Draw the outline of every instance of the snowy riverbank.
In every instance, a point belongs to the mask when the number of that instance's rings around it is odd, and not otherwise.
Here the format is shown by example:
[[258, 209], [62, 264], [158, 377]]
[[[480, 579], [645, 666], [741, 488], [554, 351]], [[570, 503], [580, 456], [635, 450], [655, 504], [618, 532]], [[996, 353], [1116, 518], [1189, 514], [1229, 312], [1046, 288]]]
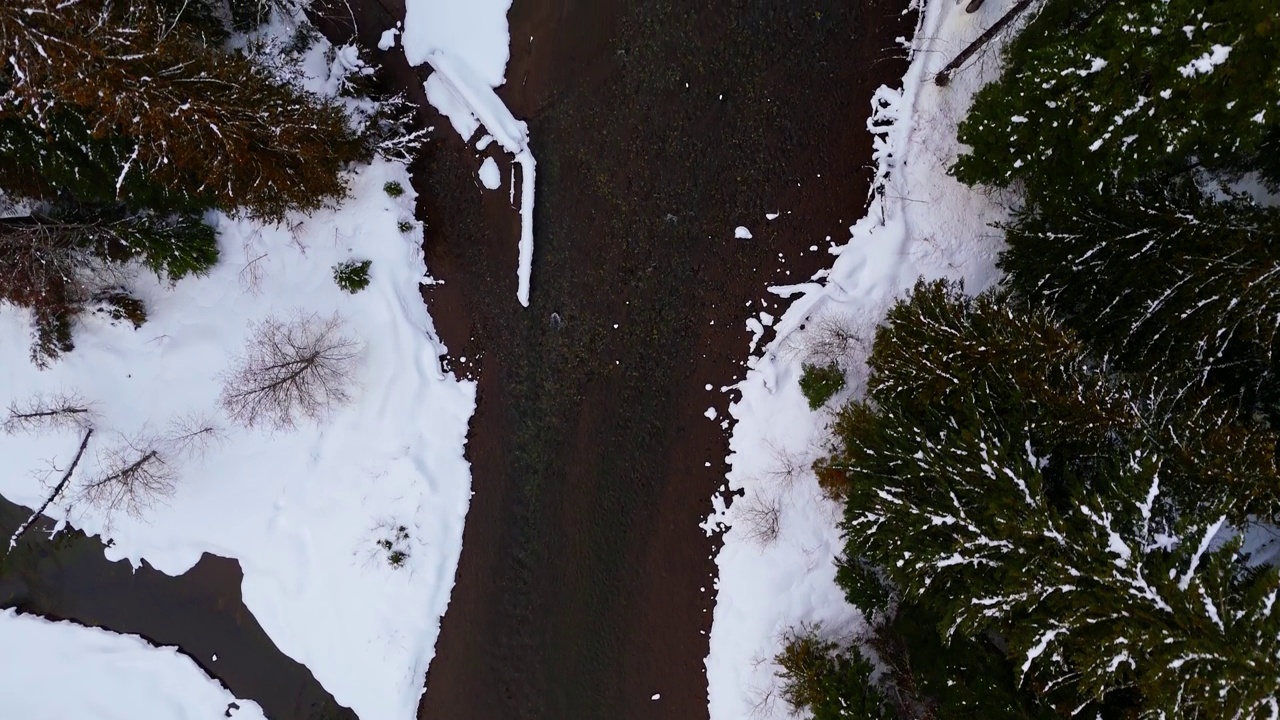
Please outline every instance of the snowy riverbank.
[[[809, 283], [771, 290], [778, 296], [795, 298], [776, 325], [777, 337], [749, 361], [751, 370], [738, 387], [743, 395], [729, 410], [736, 420], [731, 441], [729, 488], [744, 494], [725, 510], [726, 497], [713, 498], [718, 510], [706, 522], [709, 532], [724, 526], [724, 546], [718, 556], [718, 595], [706, 666], [711, 720], [787, 718], [790, 711], [776, 694], [775, 656], [787, 628], [818, 623], [833, 637], [855, 637], [865, 627], [858, 611], [847, 603], [835, 582], [835, 559], [842, 547], [838, 524], [842, 508], [823, 496], [809, 467], [823, 452], [830, 409], [865, 387], [864, 361], [877, 323], [894, 300], [911, 287], [919, 276], [962, 278], [969, 289], [977, 291], [995, 282], [999, 236], [988, 226], [1006, 216], [999, 199], [973, 191], [945, 173], [961, 149], [954, 136], [975, 91], [999, 73], [996, 47], [957, 73], [947, 88], [935, 86], [932, 75], [1011, 7], [1011, 1], [988, 2], [974, 15], [947, 0], [934, 0], [923, 8], [911, 50], [911, 64], [900, 89], [880, 88], [866, 129], [874, 134], [877, 180], [866, 216], [851, 227], [848, 242], [832, 249], [834, 265]], [[840, 355], [848, 386], [821, 410], [811, 412], [798, 384], [803, 361], [834, 351]]]

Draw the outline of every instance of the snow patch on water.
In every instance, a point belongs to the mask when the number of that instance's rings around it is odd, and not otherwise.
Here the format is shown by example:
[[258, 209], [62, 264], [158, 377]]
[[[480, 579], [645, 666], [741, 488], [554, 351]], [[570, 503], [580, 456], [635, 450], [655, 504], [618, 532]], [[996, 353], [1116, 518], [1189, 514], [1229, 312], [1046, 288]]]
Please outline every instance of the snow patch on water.
[[486, 189], [493, 190], [498, 189], [501, 185], [501, 173], [495, 160], [490, 157], [483, 161], [478, 173], [482, 184]]

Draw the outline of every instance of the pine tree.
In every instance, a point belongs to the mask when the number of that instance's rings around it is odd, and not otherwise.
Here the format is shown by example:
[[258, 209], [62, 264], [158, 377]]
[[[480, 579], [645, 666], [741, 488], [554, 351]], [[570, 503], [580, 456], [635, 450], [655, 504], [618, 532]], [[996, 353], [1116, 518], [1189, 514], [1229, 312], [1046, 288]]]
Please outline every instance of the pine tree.
[[[1252, 717], [1280, 699], [1280, 610], [1273, 612], [1280, 574], [1247, 571], [1234, 542], [1220, 543], [1245, 504], [1275, 508], [1274, 435], [1259, 430], [1227, 432], [1216, 439], [1187, 439], [1214, 424], [1212, 412], [1183, 417], [1160, 408], [1159, 393], [1107, 371], [1044, 311], [1013, 312], [1003, 292], [966, 298], [957, 286], [920, 284], [910, 300], [897, 304], [875, 338], [867, 403], [851, 403], [837, 420], [840, 449], [825, 466], [846, 476], [848, 556], [871, 559], [887, 572], [908, 601], [922, 601], [939, 610], [944, 638], [997, 632], [1006, 644], [1023, 683], [1030, 683], [1066, 711], [1134, 692], [1145, 717]], [[1223, 463], [1232, 465], [1236, 488], [1217, 475]], [[1207, 449], [1222, 455], [1215, 465], [1200, 464]]]
[[1102, 195], [1087, 191], [1025, 209], [1006, 226], [1008, 247], [1001, 261], [1011, 287], [1021, 296], [1053, 304], [1074, 330], [1131, 370], [1154, 370], [1193, 387], [1206, 384], [1226, 389], [1244, 409], [1275, 418], [1280, 410], [1280, 358], [1276, 351], [1280, 321], [1280, 209], [1259, 207], [1247, 198], [1211, 199], [1189, 180], [1160, 185], [1140, 184]]
[[133, 148], [127, 140], [118, 136], [94, 137], [79, 110], [68, 106], [37, 117], [7, 111], [0, 104], [0, 190], [10, 197], [51, 203], [69, 201], [78, 203], [109, 204], [120, 201], [134, 208], [146, 208], [152, 211], [198, 213], [212, 206], [212, 198], [188, 195], [157, 181], [146, 170], [133, 166], [128, 173], [121, 173], [128, 163]]
[[955, 173], [964, 183], [1003, 186], [1022, 180], [1032, 195], [1070, 186], [1092, 188], [1101, 193], [1114, 182], [1126, 183], [1152, 174], [1166, 176], [1199, 166], [1217, 169], [1243, 169], [1274, 161], [1263, 152], [1264, 140], [1280, 123], [1280, 0], [1050, 0], [1009, 49], [1003, 78], [978, 92], [959, 138], [973, 149], [956, 163]]
[[117, 171], [117, 187], [137, 169], [191, 197], [207, 197], [226, 211], [242, 208], [259, 217], [279, 218], [289, 210], [313, 210], [345, 190], [339, 171], [362, 152], [361, 144], [349, 127], [347, 116], [337, 105], [306, 95], [270, 77], [245, 57], [204, 44], [205, 35], [190, 25], [170, 18], [145, 0], [62, 2], [55, 0], [17, 0], [0, 8], [0, 45], [8, 59], [1, 79], [7, 87], [4, 112], [38, 119], [57, 112], [79, 113], [93, 137], [117, 137], [129, 151]]

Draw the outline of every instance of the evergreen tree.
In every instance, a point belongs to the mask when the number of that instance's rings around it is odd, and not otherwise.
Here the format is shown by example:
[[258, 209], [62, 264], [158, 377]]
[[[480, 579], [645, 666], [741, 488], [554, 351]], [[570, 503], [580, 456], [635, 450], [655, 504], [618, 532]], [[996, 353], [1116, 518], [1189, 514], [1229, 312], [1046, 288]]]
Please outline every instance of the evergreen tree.
[[1124, 183], [1153, 174], [1166, 176], [1197, 166], [1219, 169], [1241, 169], [1275, 161], [1264, 153], [1264, 140], [1280, 126], [1280, 0], [1050, 0], [1007, 51], [1007, 67], [1000, 81], [981, 89], [960, 129], [960, 139], [973, 149], [956, 163], [955, 173], [963, 182], [1003, 186], [1020, 179], [1032, 195], [1072, 186], [1104, 191], [1115, 182]]
[[[1248, 502], [1273, 508], [1276, 480], [1271, 433], [1241, 430], [1193, 440], [1216, 424], [1211, 412], [1186, 418], [1160, 409], [1157, 394], [1092, 362], [1077, 340], [1042, 311], [1014, 314], [1000, 292], [966, 298], [957, 286], [919, 284], [910, 300], [897, 304], [876, 336], [867, 403], [851, 403], [837, 421], [840, 448], [825, 469], [843, 473], [847, 483], [847, 555], [872, 560], [886, 571], [907, 599], [938, 608], [944, 638], [1000, 634], [1022, 680], [1048, 695], [1064, 711], [1134, 692], [1146, 717], [1252, 717], [1280, 699], [1280, 611], [1272, 612], [1280, 581], [1276, 571], [1248, 572], [1229, 533], [1240, 493], [1256, 493]], [[1233, 480], [1217, 475], [1224, 463], [1232, 464]]]
[[1280, 322], [1280, 209], [1260, 207], [1246, 198], [1210, 199], [1189, 179], [1158, 186], [1144, 183], [1103, 195], [1087, 191], [1025, 209], [1006, 226], [1008, 246], [1000, 261], [1011, 287], [1022, 297], [1054, 304], [1071, 327], [1130, 369], [1152, 370], [1195, 387], [1206, 381], [1235, 395], [1242, 407], [1275, 418], [1280, 407], [1280, 358], [1276, 355], [1277, 327]]
[[900, 707], [914, 709], [913, 713], [899, 713], [899, 717], [932, 718], [939, 720], [1055, 720], [1059, 715], [1027, 688], [1019, 687], [1014, 665], [991, 637], [983, 636], [972, 638], [956, 635], [945, 642], [938, 632], [939, 618], [918, 603], [907, 603], [897, 607], [891, 619], [876, 628], [874, 644], [889, 672], [887, 680]]
[[153, 211], [198, 213], [212, 206], [212, 198], [188, 195], [156, 181], [145, 169], [133, 167], [126, 173], [121, 173], [128, 163], [133, 148], [126, 139], [116, 136], [94, 137], [79, 110], [68, 106], [38, 117], [7, 111], [0, 104], [0, 190], [11, 197], [48, 203], [70, 202], [106, 205], [121, 201], [134, 208], [147, 208]]
[[40, 119], [53, 112], [78, 112], [94, 137], [117, 137], [129, 151], [117, 173], [117, 189], [129, 174], [139, 170], [189, 196], [209, 197], [224, 210], [243, 208], [258, 216], [277, 219], [290, 210], [312, 210], [345, 191], [339, 171], [363, 150], [343, 111], [335, 104], [305, 95], [271, 77], [245, 57], [205, 44], [205, 35], [187, 23], [176, 21], [145, 0], [93, 0], [69, 4], [53, 0], [17, 0], [0, 8], [0, 44], [9, 59], [3, 71], [5, 113]]
[[783, 650], [775, 659], [781, 669], [779, 676], [782, 680], [781, 696], [793, 710], [808, 709], [815, 720], [894, 720], [897, 716], [878, 687], [871, 679], [874, 667], [856, 646], [845, 648], [820, 636], [817, 627], [791, 632], [784, 640]]

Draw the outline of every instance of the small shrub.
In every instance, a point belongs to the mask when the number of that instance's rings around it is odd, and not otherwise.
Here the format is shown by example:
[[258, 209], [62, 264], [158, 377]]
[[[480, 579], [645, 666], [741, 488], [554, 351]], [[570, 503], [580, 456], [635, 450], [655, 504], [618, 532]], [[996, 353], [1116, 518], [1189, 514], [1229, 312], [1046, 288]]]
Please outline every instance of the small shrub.
[[370, 260], [357, 261], [353, 260], [348, 260], [333, 266], [333, 273], [334, 281], [341, 289], [353, 294], [366, 288], [370, 282], [369, 271], [371, 264]]
[[101, 313], [114, 322], [129, 321], [136, 330], [146, 322], [147, 315], [144, 303], [121, 289], [112, 289], [100, 293], [93, 298], [99, 305], [96, 311]]
[[399, 221], [397, 226], [400, 232], [405, 233], [411, 232], [414, 228], [414, 223], [406, 220]]
[[783, 649], [774, 659], [781, 668], [777, 673], [782, 682], [781, 695], [794, 711], [809, 709], [816, 720], [887, 720], [895, 716], [881, 690], [871, 680], [873, 669], [871, 662], [854, 646], [842, 651], [837, 643], [821, 638], [818, 626], [805, 626], [789, 631], [785, 637]]
[[72, 330], [74, 315], [71, 311], [45, 310], [37, 309], [33, 316], [32, 331], [32, 343], [30, 351], [31, 362], [40, 369], [46, 369], [63, 354], [73, 350]]
[[397, 525], [393, 527], [391, 523], [385, 521], [376, 528], [385, 535], [376, 540], [376, 546], [386, 553], [387, 563], [394, 568], [402, 568], [409, 557], [409, 543], [410, 536], [406, 526], [402, 525]]
[[824, 366], [817, 366], [804, 362], [800, 383], [801, 390], [808, 401], [811, 410], [816, 410], [845, 386], [844, 373], [836, 363], [832, 362]]
[[405, 191], [404, 187], [397, 181], [390, 181], [385, 183], [383, 188], [387, 195], [393, 198], [397, 198], [403, 195]]
[[742, 522], [748, 539], [759, 546], [767, 546], [776, 540], [780, 532], [781, 502], [777, 496], [765, 497], [757, 493], [748, 498], [741, 500], [742, 505], [738, 509], [737, 516]]

